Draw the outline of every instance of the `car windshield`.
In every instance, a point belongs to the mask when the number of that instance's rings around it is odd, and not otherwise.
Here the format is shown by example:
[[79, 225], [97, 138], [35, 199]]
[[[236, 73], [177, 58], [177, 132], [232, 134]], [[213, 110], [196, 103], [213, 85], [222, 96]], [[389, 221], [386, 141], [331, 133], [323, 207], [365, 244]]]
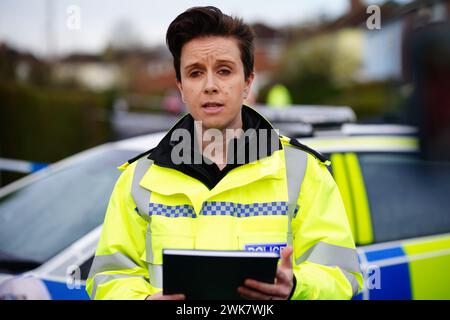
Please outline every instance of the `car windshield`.
[[114, 184], [120, 173], [117, 167], [135, 155], [137, 151], [119, 150], [105, 150], [85, 158], [69, 166], [51, 173], [13, 192], [6, 195], [0, 199], [0, 264], [15, 261], [30, 261], [40, 264], [52, 257], [103, 223], [105, 212]]

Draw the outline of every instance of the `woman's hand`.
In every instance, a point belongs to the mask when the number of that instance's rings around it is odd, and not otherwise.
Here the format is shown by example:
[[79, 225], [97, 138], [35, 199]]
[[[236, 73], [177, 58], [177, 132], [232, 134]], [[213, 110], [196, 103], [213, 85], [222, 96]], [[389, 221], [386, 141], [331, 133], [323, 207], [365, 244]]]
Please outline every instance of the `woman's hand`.
[[293, 269], [291, 256], [293, 251], [292, 246], [287, 246], [281, 252], [281, 263], [278, 265], [276, 275], [275, 284], [270, 284], [249, 279], [244, 282], [245, 286], [238, 287], [238, 291], [241, 296], [248, 299], [261, 300], [287, 300], [289, 297], [293, 287]]
[[158, 292], [158, 293], [151, 295], [147, 296], [146, 300], [185, 300], [185, 295], [183, 294], [177, 294], [167, 295], [163, 295], [162, 292]]

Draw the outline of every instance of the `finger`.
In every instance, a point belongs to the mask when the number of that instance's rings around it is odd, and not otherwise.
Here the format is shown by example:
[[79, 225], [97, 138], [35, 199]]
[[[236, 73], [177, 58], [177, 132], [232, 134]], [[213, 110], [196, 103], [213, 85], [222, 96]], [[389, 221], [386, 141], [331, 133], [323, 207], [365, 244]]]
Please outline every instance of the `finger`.
[[281, 252], [281, 263], [280, 265], [285, 268], [292, 268], [292, 261], [291, 256], [293, 252], [293, 250], [292, 246], [288, 246], [284, 248], [283, 249]]
[[172, 295], [163, 295], [161, 296], [161, 300], [185, 300], [185, 295], [181, 294], [174, 294]]
[[272, 297], [269, 295], [256, 291], [252, 290], [248, 288], [244, 287], [240, 286], [242, 287], [238, 287], [237, 292], [243, 297], [247, 299], [258, 300], [271, 300]]
[[291, 279], [286, 271], [287, 270], [281, 270], [283, 269], [278, 268], [276, 272], [276, 284], [284, 283], [288, 283], [293, 279]]
[[160, 292], [158, 293], [157, 293], [148, 297], [147, 300], [184, 300], [185, 298], [186, 297], [182, 294], [164, 295]]
[[250, 279], [247, 279], [244, 284], [249, 288], [254, 289], [266, 295], [273, 296], [283, 296], [285, 293], [283, 289], [282, 285], [264, 283]]
[[158, 293], [152, 295], [148, 295], [146, 299], [147, 300], [157, 300], [161, 298], [162, 294], [162, 292], [158, 292]]
[[280, 286], [281, 286], [283, 295], [282, 294], [282, 299], [286, 299], [289, 297], [292, 290], [294, 284], [293, 279], [293, 273], [280, 270], [277, 270], [276, 284]]

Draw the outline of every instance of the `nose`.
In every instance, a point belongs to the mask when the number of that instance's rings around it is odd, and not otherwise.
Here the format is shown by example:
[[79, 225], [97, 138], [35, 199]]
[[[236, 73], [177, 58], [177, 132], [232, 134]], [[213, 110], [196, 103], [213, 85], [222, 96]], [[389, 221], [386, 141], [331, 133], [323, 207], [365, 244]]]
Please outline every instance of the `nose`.
[[212, 74], [208, 74], [206, 78], [206, 80], [204, 88], [204, 93], [207, 94], [211, 94], [218, 93], [219, 90], [213, 75]]

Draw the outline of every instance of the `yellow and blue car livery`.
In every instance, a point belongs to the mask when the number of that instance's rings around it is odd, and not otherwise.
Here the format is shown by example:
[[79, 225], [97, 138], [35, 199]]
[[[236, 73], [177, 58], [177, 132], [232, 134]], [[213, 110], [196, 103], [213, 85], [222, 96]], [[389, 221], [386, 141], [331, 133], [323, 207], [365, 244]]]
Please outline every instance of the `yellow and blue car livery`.
[[[426, 166], [434, 165], [421, 160], [417, 160], [418, 142], [416, 138], [401, 136], [357, 136], [334, 138], [310, 139], [310, 144], [330, 157], [332, 163], [331, 170], [341, 192], [352, 231], [358, 250], [358, 255], [364, 277], [364, 290], [354, 298], [359, 300], [396, 299], [406, 300], [413, 299], [450, 299], [450, 237], [449, 220], [450, 214], [441, 199], [436, 198], [440, 203], [442, 222], [447, 225], [438, 228], [447, 232], [433, 234], [432, 230], [429, 235], [389, 241], [377, 241], [374, 230], [373, 221], [381, 212], [373, 211], [374, 201], [391, 201], [385, 198], [371, 199], [367, 190], [371, 188], [370, 181], [361, 168], [360, 159], [366, 157], [382, 155], [376, 161], [384, 161], [388, 164], [396, 159], [394, 155], [401, 155], [401, 161], [405, 160], [405, 164], [418, 162]], [[400, 225], [378, 225], [379, 230], [393, 228], [400, 238], [404, 228], [417, 228], [416, 234], [420, 234], [420, 227], [406, 224]], [[426, 174], [422, 172], [416, 172], [399, 162], [407, 173], [415, 177], [415, 182], [419, 183], [417, 177]], [[408, 201], [401, 198], [402, 191], [398, 191], [397, 198], [392, 201]], [[420, 221], [425, 222], [429, 213], [424, 210]], [[423, 194], [418, 194], [417, 202], [428, 198]], [[445, 182], [437, 187], [448, 189], [448, 183]], [[407, 223], [408, 212], [403, 212]], [[415, 230], [410, 230], [407, 234], [414, 234]], [[445, 166], [449, 164], [440, 164]]]
[[365, 281], [363, 291], [353, 299], [359, 300], [397, 300], [450, 299], [450, 277], [448, 272], [450, 265], [450, 234], [434, 236], [416, 239], [358, 247], [358, 254]]

